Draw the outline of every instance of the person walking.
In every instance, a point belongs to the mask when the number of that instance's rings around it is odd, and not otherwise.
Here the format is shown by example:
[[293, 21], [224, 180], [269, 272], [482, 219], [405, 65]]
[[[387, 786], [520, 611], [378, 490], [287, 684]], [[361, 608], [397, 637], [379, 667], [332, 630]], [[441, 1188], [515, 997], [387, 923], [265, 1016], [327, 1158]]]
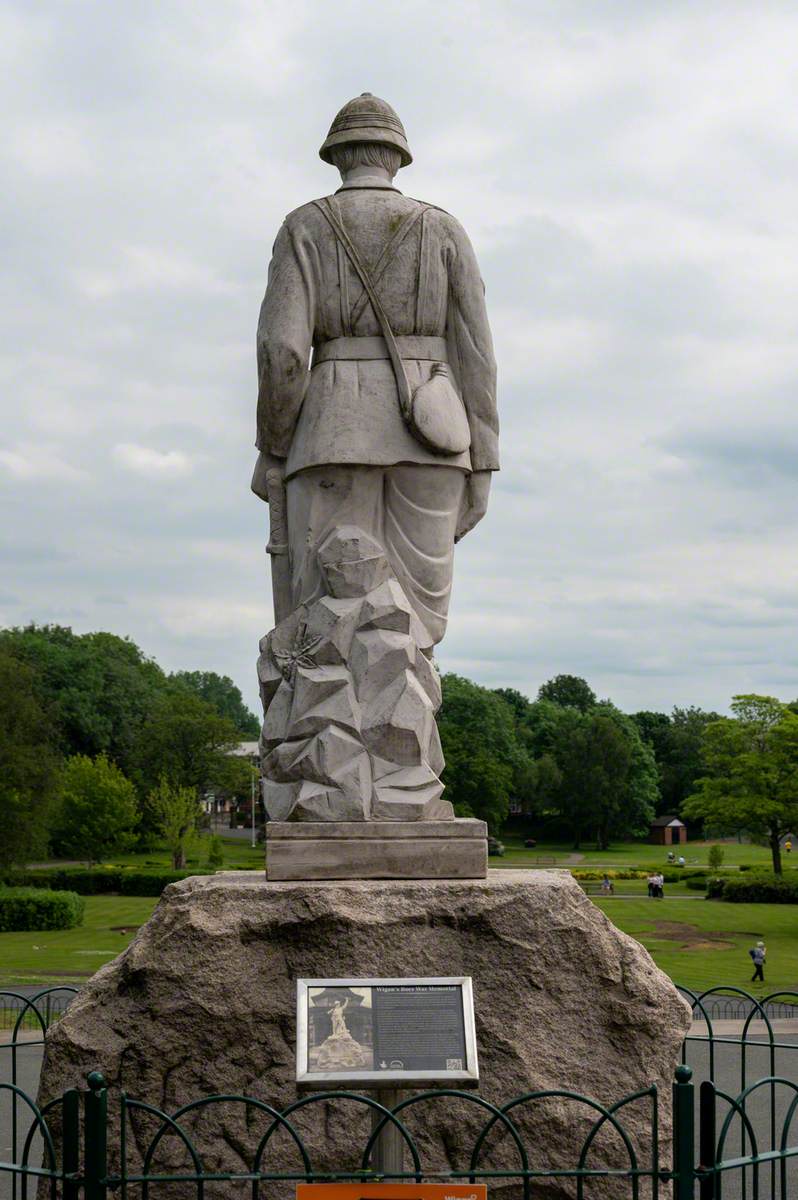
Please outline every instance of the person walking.
[[756, 945], [749, 952], [754, 964], [754, 972], [751, 982], [759, 981], [764, 982], [763, 969], [766, 957], [766, 948], [763, 941], [758, 941]]

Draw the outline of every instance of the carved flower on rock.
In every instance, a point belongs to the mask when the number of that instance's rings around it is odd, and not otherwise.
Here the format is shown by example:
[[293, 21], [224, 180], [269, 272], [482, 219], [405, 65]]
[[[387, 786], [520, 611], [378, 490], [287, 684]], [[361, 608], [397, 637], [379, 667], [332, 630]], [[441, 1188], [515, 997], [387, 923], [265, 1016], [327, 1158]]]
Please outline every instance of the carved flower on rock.
[[317, 665], [313, 654], [318, 648], [322, 640], [321, 636], [307, 635], [307, 625], [304, 621], [298, 628], [291, 643], [290, 647], [284, 650], [273, 649], [274, 656], [286, 681], [293, 682], [298, 667], [311, 668]]

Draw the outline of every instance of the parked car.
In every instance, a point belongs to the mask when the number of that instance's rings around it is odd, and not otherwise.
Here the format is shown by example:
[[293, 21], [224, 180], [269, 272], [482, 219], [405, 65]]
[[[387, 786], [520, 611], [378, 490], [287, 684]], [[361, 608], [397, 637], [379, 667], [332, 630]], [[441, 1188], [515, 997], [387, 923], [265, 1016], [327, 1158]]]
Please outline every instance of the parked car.
[[503, 843], [493, 836], [489, 836], [487, 840], [488, 842], [488, 856], [503, 856], [505, 852], [505, 848]]
[[537, 844], [536, 839], [530, 837], [524, 840], [524, 848], [536, 848]]

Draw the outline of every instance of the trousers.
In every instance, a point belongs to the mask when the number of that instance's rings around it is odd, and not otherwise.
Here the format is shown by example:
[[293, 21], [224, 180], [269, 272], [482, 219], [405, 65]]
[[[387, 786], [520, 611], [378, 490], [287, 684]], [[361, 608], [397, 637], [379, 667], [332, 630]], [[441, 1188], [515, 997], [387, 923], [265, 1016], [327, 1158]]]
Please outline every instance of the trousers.
[[317, 557], [318, 548], [332, 530], [343, 525], [356, 525], [382, 545], [394, 574], [430, 637], [427, 650], [444, 638], [452, 583], [454, 540], [468, 474], [459, 467], [402, 463], [390, 466], [340, 465], [313, 467], [292, 476], [286, 483], [286, 509], [293, 608], [313, 602], [326, 592]]

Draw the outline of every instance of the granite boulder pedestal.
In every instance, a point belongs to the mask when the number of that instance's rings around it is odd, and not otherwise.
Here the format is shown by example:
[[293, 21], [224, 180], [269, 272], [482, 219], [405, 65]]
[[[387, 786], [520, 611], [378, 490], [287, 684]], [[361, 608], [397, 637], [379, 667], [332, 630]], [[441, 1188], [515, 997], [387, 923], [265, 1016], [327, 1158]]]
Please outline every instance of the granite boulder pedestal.
[[[189, 879], [167, 887], [153, 915], [125, 952], [90, 979], [48, 1038], [39, 1101], [45, 1102], [99, 1069], [111, 1088], [110, 1114], [119, 1088], [168, 1112], [205, 1094], [248, 1094], [280, 1108], [295, 1100], [296, 979], [468, 975], [473, 981], [481, 1095], [497, 1104], [534, 1089], [569, 1089], [608, 1103], [656, 1083], [664, 1102], [660, 1114], [661, 1162], [668, 1162], [670, 1129], [667, 1106], [673, 1069], [690, 1019], [688, 1007], [642, 947], [611, 924], [567, 872], [499, 870], [482, 880], [389, 880], [273, 882], [236, 873]], [[427, 1169], [463, 1169], [486, 1114], [462, 1099], [421, 1105], [408, 1119]], [[247, 1170], [266, 1124], [264, 1115], [247, 1117], [242, 1105], [226, 1104], [184, 1118], [206, 1170]], [[515, 1113], [536, 1166], [574, 1166], [595, 1114], [561, 1098], [549, 1098]], [[313, 1105], [295, 1115], [316, 1170], [342, 1171], [356, 1167], [370, 1132], [368, 1115], [353, 1105]], [[650, 1162], [650, 1098], [624, 1108], [623, 1123], [641, 1156]], [[605, 1128], [591, 1151], [592, 1164], [629, 1165], [618, 1137]], [[518, 1160], [508, 1138], [492, 1138], [486, 1161], [510, 1169]], [[175, 1170], [187, 1162], [175, 1138], [162, 1142], [156, 1165]], [[298, 1169], [296, 1152], [284, 1136], [269, 1159], [272, 1169]], [[140, 1122], [139, 1134], [127, 1139], [131, 1166], [139, 1161], [145, 1140]], [[550, 1181], [538, 1195], [570, 1195], [571, 1183]], [[111, 1127], [111, 1163], [118, 1151], [120, 1131]]]

